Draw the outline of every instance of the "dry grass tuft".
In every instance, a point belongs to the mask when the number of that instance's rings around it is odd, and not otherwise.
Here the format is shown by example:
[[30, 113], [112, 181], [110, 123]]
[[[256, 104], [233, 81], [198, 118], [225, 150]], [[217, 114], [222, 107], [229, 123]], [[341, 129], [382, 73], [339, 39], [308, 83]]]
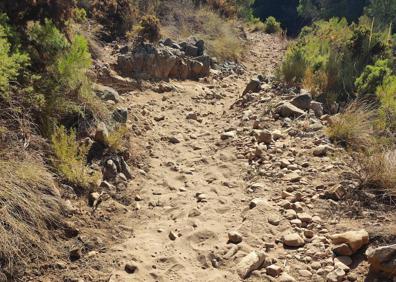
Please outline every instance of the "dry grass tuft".
[[1, 240], [0, 249], [0, 260], [2, 268], [11, 278], [16, 274], [17, 266], [39, 258], [46, 258], [50, 257], [56, 253], [49, 243], [50, 237], [48, 229], [58, 225], [61, 221], [60, 214], [60, 206], [57, 198], [52, 196], [54, 184], [51, 176], [39, 161], [31, 158], [20, 160], [16, 160], [15, 154], [12, 159], [0, 159], [0, 236]]
[[234, 21], [224, 18], [214, 11], [208, 8], [200, 8], [198, 9], [187, 5], [174, 17], [177, 18], [177, 22], [164, 23], [161, 30], [163, 35], [180, 41], [192, 36], [205, 40], [206, 47], [209, 55], [216, 58], [220, 61], [229, 60], [237, 60], [241, 57], [243, 49], [243, 45]]
[[332, 141], [340, 144], [348, 148], [353, 160], [351, 167], [356, 173], [361, 184], [360, 187], [381, 197], [385, 196], [396, 197], [396, 151], [394, 148], [394, 140], [388, 137], [380, 135], [376, 130], [375, 124], [377, 116], [372, 108], [366, 105], [355, 102], [348, 106], [344, 112], [335, 116], [327, 130], [327, 134]]
[[370, 155], [366, 153], [358, 153], [355, 157], [355, 161], [359, 166], [359, 170], [358, 174], [360, 178], [362, 185], [367, 188], [376, 193], [380, 192], [379, 193], [393, 197], [396, 197], [396, 150], [387, 150], [383, 148], [383, 150], [373, 153]]
[[331, 141], [354, 149], [360, 149], [365, 148], [373, 143], [373, 121], [376, 113], [368, 106], [354, 102], [347, 107], [344, 112], [339, 114], [332, 119], [331, 123], [326, 132]]

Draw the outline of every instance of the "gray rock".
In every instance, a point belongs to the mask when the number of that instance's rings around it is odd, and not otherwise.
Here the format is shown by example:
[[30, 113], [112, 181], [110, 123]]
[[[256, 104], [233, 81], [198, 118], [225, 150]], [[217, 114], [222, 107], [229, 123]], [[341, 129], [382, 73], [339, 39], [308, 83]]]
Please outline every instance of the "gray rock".
[[120, 101], [120, 97], [117, 91], [114, 89], [110, 87], [99, 84], [94, 84], [93, 87], [93, 89], [96, 95], [100, 98], [105, 101], [112, 101], [116, 102], [116, 103]]
[[197, 47], [193, 45], [187, 44], [185, 48], [184, 47], [184, 51], [187, 56], [196, 57], [199, 55], [199, 51], [198, 47]]
[[128, 118], [128, 110], [126, 108], [122, 107], [117, 107], [113, 112], [113, 114], [112, 115], [114, 120], [121, 123], [126, 123]]
[[366, 255], [370, 264], [372, 270], [378, 272], [383, 272], [392, 275], [396, 275], [396, 244], [385, 246], [375, 248], [371, 247], [366, 251]]
[[275, 109], [275, 113], [282, 117], [287, 118], [293, 118], [303, 116], [307, 115], [306, 114], [304, 111], [288, 102], [284, 102]]
[[310, 108], [314, 113], [317, 118], [320, 118], [324, 113], [324, 109], [322, 103], [315, 101], [311, 101], [310, 106]]
[[322, 157], [326, 156], [328, 152], [332, 150], [328, 145], [321, 145], [317, 147], [313, 150], [313, 155], [317, 157]]
[[127, 273], [131, 274], [135, 273], [138, 269], [138, 266], [134, 263], [127, 263], [124, 268]]
[[300, 109], [305, 110], [309, 110], [310, 108], [311, 103], [312, 99], [311, 95], [308, 93], [303, 93], [293, 98], [290, 102], [293, 105]]
[[271, 275], [269, 276], [275, 277], [279, 276], [282, 272], [282, 268], [280, 266], [276, 265], [272, 264], [274, 265], [271, 265], [267, 267], [266, 268], [266, 274]]
[[69, 253], [69, 258], [71, 261], [75, 261], [81, 258], [82, 255], [81, 248], [77, 247], [72, 249], [71, 249]]
[[128, 179], [132, 179], [133, 177], [132, 172], [129, 166], [123, 158], [120, 158], [120, 170], [127, 178]]
[[236, 137], [236, 132], [234, 131], [230, 131], [222, 133], [220, 137], [222, 141], [223, 140], [232, 139]]
[[170, 230], [169, 236], [168, 234], [169, 239], [173, 241], [177, 239], [177, 234], [175, 232], [171, 231]]
[[209, 75], [211, 61], [209, 56], [199, 54], [199, 47], [186, 43], [181, 43], [180, 48], [184, 50], [188, 49], [187, 53], [192, 56], [187, 55], [173, 45], [172, 47], [161, 45], [163, 46], [158, 46], [148, 43], [143, 43], [138, 45], [130, 52], [126, 54], [119, 54], [117, 60], [117, 69], [125, 76], [143, 79], [153, 79], [151, 78], [162, 79], [174, 78], [181, 79], [194, 79], [207, 76]]
[[252, 79], [247, 85], [245, 89], [242, 94], [243, 95], [244, 95], [250, 92], [252, 93], [256, 93], [260, 91], [261, 89], [261, 81], [258, 79]]
[[117, 173], [118, 172], [117, 167], [113, 160], [107, 160], [103, 169], [103, 178], [106, 180], [114, 179], [116, 177]]

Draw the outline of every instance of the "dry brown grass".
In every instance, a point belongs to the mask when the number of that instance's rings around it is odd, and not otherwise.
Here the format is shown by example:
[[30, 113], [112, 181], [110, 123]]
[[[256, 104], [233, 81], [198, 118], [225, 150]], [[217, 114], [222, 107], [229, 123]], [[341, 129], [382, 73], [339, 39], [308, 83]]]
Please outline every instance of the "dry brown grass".
[[354, 102], [347, 107], [344, 112], [333, 117], [329, 126], [326, 132], [329, 138], [334, 142], [350, 148], [357, 149], [367, 148], [366, 147], [373, 143], [373, 123], [375, 115], [375, 112], [368, 106]]
[[222, 17], [217, 13], [208, 8], [199, 8], [199, 9], [186, 5], [177, 17], [177, 23], [171, 22], [163, 25], [161, 30], [163, 35], [177, 40], [184, 40], [190, 36], [194, 36], [204, 40], [209, 55], [216, 58], [221, 61], [226, 60], [237, 60], [241, 57], [243, 49], [243, 43], [239, 36], [236, 26], [236, 22]]
[[368, 188], [376, 193], [381, 193], [392, 197], [396, 197], [396, 150], [388, 150], [384, 148], [370, 155], [366, 153], [358, 153], [355, 157], [355, 162], [359, 167], [359, 171], [358, 173], [363, 186]]
[[17, 159], [16, 154], [13, 154], [12, 159], [1, 158], [0, 163], [0, 236], [1, 240], [0, 249], [0, 260], [2, 269], [12, 278], [16, 273], [17, 266], [39, 258], [48, 258], [57, 253], [49, 244], [50, 239], [49, 228], [56, 226], [61, 223], [60, 212], [60, 206], [57, 198], [52, 196], [54, 184], [52, 178], [40, 161], [32, 158]]
[[353, 160], [350, 165], [357, 174], [362, 187], [374, 193], [380, 197], [385, 196], [396, 197], [396, 151], [394, 147], [394, 142], [388, 137], [381, 136], [376, 130], [375, 126], [376, 122], [376, 115], [374, 110], [370, 107], [366, 105], [355, 102], [348, 106], [344, 112], [334, 117], [327, 129], [327, 134], [331, 140], [348, 148]]

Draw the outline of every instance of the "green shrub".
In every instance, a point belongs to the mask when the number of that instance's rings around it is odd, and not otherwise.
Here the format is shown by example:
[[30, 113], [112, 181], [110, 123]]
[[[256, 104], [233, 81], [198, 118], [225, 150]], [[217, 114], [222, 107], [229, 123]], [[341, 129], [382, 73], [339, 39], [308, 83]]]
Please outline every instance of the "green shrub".
[[34, 23], [29, 30], [29, 35], [34, 47], [37, 47], [32, 50], [32, 56], [37, 60], [45, 58], [42, 62], [41, 71], [40, 75], [34, 84], [34, 100], [40, 101], [38, 110], [40, 114], [41, 126], [42, 133], [47, 136], [50, 136], [55, 124], [63, 117], [69, 114], [79, 114], [84, 115], [84, 111], [89, 111], [94, 115], [101, 115], [106, 112], [92, 92], [89, 79], [86, 74], [92, 63], [87, 40], [83, 36], [78, 34], [73, 37], [71, 42], [67, 41], [64, 35], [51, 22], [47, 20], [44, 24]]
[[9, 83], [17, 78], [21, 70], [26, 67], [29, 62], [29, 57], [25, 54], [18, 51], [12, 51], [11, 48], [12, 47], [7, 37], [7, 31], [6, 26], [0, 25], [0, 85], [0, 94], [4, 97], [8, 97]]
[[377, 88], [376, 93], [378, 98], [380, 102], [379, 111], [379, 121], [382, 129], [388, 129], [392, 134], [396, 134], [396, 76], [392, 75], [387, 77], [382, 84]]
[[74, 8], [73, 11], [73, 18], [76, 22], [81, 23], [83, 23], [87, 21], [87, 13], [85, 9], [83, 8]]
[[86, 72], [92, 64], [91, 56], [89, 52], [88, 43], [84, 37], [80, 35], [76, 35], [73, 40], [67, 52], [63, 54], [57, 59], [56, 64], [56, 72], [59, 79], [62, 85], [66, 86], [70, 89], [75, 89], [81, 84]]
[[89, 168], [86, 165], [86, 155], [89, 148], [83, 145], [79, 145], [76, 139], [76, 134], [74, 130], [71, 130], [69, 135], [63, 125], [55, 129], [51, 137], [51, 145], [54, 155], [53, 164], [58, 171], [64, 178], [68, 182], [73, 185], [75, 185], [85, 190], [92, 188], [100, 178], [100, 175], [96, 172], [90, 172]]
[[126, 148], [126, 144], [125, 146], [126, 140], [127, 135], [128, 137], [129, 131], [126, 125], [121, 125], [117, 127], [110, 133], [107, 139], [107, 144], [111, 152], [119, 152]]
[[69, 43], [66, 38], [54, 24], [51, 20], [45, 19], [44, 24], [40, 24], [39, 22], [33, 22], [28, 28], [28, 37], [32, 46], [30, 49], [30, 54], [34, 63], [40, 65], [50, 65], [56, 60], [58, 55], [69, 47]]
[[254, 18], [248, 23], [253, 32], [261, 31], [264, 32], [266, 27], [265, 23], [263, 22], [258, 18]]
[[301, 47], [295, 45], [289, 48], [281, 65], [280, 70], [282, 78], [289, 84], [294, 83], [300, 83], [303, 81], [306, 70], [307, 70], [308, 62], [306, 58], [305, 53]]
[[[333, 18], [328, 21], [319, 21], [314, 23], [311, 27], [303, 29], [298, 39], [296, 44], [290, 47], [285, 57], [281, 71], [285, 80], [289, 83], [291, 79], [298, 83], [303, 82], [316, 92], [321, 93], [335, 95], [339, 101], [344, 101], [353, 95], [356, 89], [355, 81], [358, 79], [357, 85], [360, 87], [360, 91], [369, 91], [365, 87], [370, 86], [371, 82], [365, 80], [372, 78], [366, 77], [368, 72], [373, 71], [369, 69], [362, 75], [367, 65], [374, 65], [377, 60], [391, 59], [390, 46], [387, 41], [385, 34], [372, 32], [371, 27], [364, 24], [357, 25], [357, 24], [348, 25], [348, 22], [344, 19]], [[298, 68], [297, 64], [291, 62], [301, 58], [303, 54], [305, 63]], [[371, 88], [375, 90], [375, 84]], [[305, 74], [301, 75], [303, 69]], [[308, 68], [308, 73], [304, 70]]]
[[365, 97], [368, 95], [375, 95], [377, 89], [383, 82], [385, 78], [389, 76], [392, 72], [391, 65], [389, 60], [378, 60], [374, 65], [370, 65], [366, 66], [364, 70], [360, 76], [355, 80], [356, 91], [359, 97]]
[[280, 23], [273, 17], [271, 16], [267, 18], [264, 23], [265, 24], [265, 28], [264, 31], [269, 34], [278, 33], [282, 31], [282, 29]]

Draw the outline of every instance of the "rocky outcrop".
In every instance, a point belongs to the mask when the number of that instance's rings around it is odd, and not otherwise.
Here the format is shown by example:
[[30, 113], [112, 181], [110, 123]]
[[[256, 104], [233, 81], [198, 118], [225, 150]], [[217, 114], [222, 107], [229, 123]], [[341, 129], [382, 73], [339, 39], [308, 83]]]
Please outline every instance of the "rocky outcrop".
[[385, 246], [375, 248], [369, 248], [366, 252], [366, 254], [372, 270], [378, 272], [383, 272], [392, 276], [396, 277], [396, 244]]
[[334, 245], [333, 250], [337, 255], [348, 256], [352, 255], [358, 251], [359, 249], [368, 244], [369, 240], [369, 235], [366, 230], [363, 229], [358, 231], [349, 231], [344, 233], [334, 234], [331, 238]]
[[167, 39], [156, 45], [149, 43], [142, 43], [134, 47], [125, 46], [121, 49], [122, 51], [118, 56], [117, 69], [125, 76], [141, 79], [166, 79], [170, 78], [183, 79], [195, 79], [208, 76], [211, 64], [211, 58], [205, 54], [204, 42], [201, 40], [191, 39], [187, 42], [183, 42], [179, 44], [175, 43], [171, 39]]

